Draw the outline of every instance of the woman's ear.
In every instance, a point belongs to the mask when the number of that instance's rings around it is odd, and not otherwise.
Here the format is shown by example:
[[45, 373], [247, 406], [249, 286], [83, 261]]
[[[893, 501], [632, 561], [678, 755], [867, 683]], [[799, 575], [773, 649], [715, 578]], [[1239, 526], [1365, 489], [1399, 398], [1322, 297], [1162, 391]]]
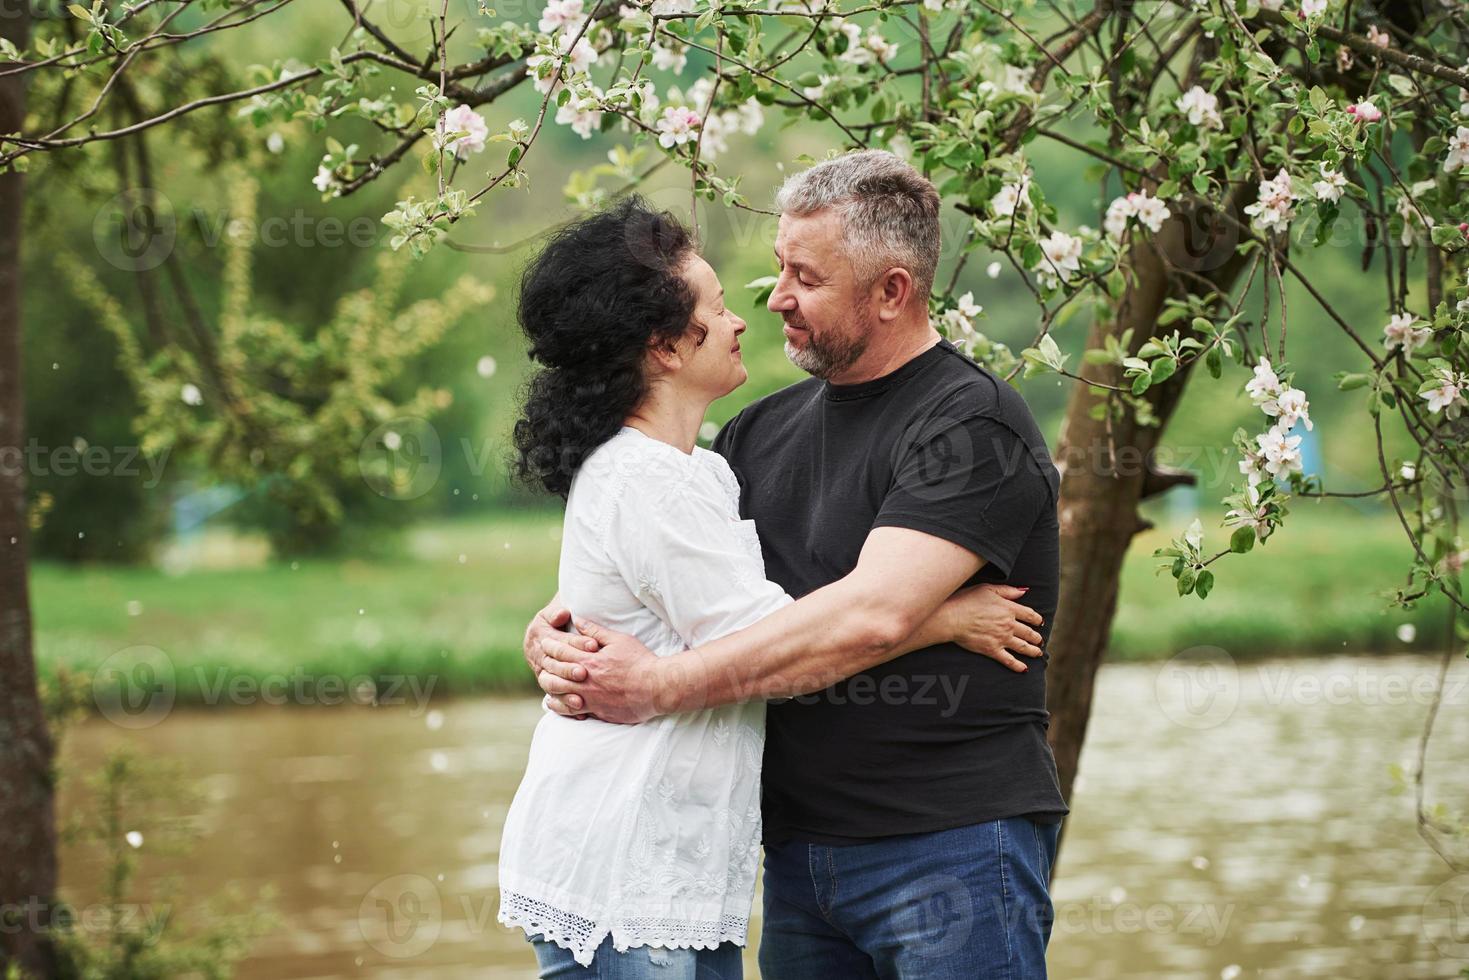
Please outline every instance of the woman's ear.
[[651, 367], [658, 373], [670, 373], [679, 370], [683, 363], [683, 357], [673, 344], [662, 340], [655, 340], [649, 344], [647, 354], [651, 361]]

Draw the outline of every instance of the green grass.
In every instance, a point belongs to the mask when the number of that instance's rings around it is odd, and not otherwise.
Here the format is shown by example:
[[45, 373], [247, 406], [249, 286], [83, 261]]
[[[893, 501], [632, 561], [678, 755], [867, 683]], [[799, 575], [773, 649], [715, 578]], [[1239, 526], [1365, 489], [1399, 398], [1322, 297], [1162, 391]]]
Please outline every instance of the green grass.
[[[179, 702], [200, 703], [220, 677], [407, 675], [434, 679], [434, 694], [526, 689], [530, 682], [518, 652], [524, 623], [555, 588], [560, 515], [533, 512], [422, 526], [412, 533], [402, 558], [303, 562], [169, 575], [155, 569], [38, 565], [32, 578], [40, 674], [50, 680], [62, 665], [86, 674], [125, 647], [146, 646], [164, 650], [174, 668]], [[1377, 593], [1399, 583], [1405, 548], [1397, 525], [1380, 518], [1328, 516], [1302, 508], [1287, 528], [1262, 549], [1216, 563], [1217, 588], [1207, 601], [1177, 597], [1171, 576], [1155, 576], [1151, 551], [1179, 530], [1168, 521], [1136, 540], [1128, 560], [1110, 656], [1115, 659], [1162, 658], [1196, 645], [1218, 645], [1238, 657], [1333, 651], [1365, 652], [1406, 648], [1394, 635], [1401, 622], [1416, 622], [1419, 648], [1442, 634], [1444, 615], [1436, 605], [1410, 612], [1389, 611]], [[1206, 530], [1207, 540], [1224, 541], [1223, 531]]]

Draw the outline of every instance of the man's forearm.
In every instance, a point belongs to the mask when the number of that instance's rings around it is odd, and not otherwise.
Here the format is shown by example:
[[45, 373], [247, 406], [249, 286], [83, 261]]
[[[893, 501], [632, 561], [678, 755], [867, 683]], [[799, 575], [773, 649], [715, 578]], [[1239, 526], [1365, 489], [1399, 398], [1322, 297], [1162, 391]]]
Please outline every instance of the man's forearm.
[[[895, 656], [947, 640], [943, 618], [934, 614], [945, 596], [939, 596], [931, 606], [879, 602], [868, 587], [850, 577], [821, 588], [751, 626], [710, 643], [661, 660], [654, 665], [656, 698], [667, 714], [756, 699], [787, 697], [814, 692]], [[921, 616], [920, 625], [915, 628], [911, 620]]]

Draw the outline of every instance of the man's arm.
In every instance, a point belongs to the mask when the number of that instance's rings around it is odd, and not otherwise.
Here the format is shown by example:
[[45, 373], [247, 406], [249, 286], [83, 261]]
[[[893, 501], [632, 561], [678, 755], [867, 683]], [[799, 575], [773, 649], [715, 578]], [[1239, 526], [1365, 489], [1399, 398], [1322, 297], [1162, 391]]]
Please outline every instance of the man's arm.
[[542, 688], [565, 699], [568, 710], [592, 712], [602, 720], [631, 723], [664, 714], [698, 709], [755, 698], [789, 697], [816, 691], [899, 654], [921, 624], [930, 619], [939, 606], [981, 567], [983, 560], [964, 547], [923, 532], [897, 527], [878, 527], [868, 534], [855, 569], [842, 579], [813, 592], [744, 629], [673, 657], [658, 658], [629, 637], [605, 631], [595, 624], [576, 620], [577, 629], [603, 645], [593, 652], [556, 640], [543, 640], [543, 650], [557, 661], [582, 666], [587, 677], [579, 682], [549, 671], [539, 674]]

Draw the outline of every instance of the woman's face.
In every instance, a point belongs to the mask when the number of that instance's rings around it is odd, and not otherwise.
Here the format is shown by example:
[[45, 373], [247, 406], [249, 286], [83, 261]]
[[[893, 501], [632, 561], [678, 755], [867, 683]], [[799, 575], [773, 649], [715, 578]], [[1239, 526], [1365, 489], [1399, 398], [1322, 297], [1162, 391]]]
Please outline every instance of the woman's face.
[[[695, 326], [676, 346], [683, 362], [677, 374], [677, 383], [714, 399], [730, 393], [748, 378], [740, 350], [740, 336], [746, 329], [746, 322], [726, 307], [723, 287], [711, 266], [700, 256], [692, 255], [683, 266], [683, 275], [692, 287], [697, 298], [693, 319]], [[699, 326], [708, 332], [699, 344]]]

